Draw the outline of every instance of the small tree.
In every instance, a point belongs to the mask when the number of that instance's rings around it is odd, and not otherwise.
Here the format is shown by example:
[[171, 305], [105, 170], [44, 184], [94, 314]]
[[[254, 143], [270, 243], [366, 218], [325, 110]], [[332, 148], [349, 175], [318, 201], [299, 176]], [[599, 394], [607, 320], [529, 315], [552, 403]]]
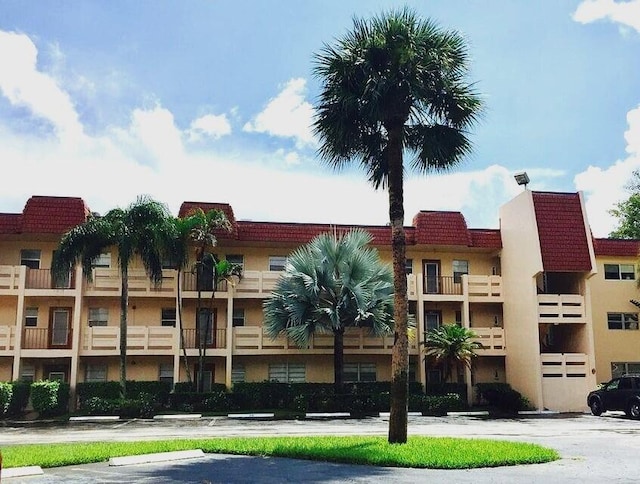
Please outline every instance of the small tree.
[[632, 173], [632, 178], [627, 184], [626, 189], [629, 194], [628, 198], [617, 203], [613, 209], [608, 212], [618, 220], [618, 227], [608, 235], [613, 238], [630, 239], [640, 239], [640, 171], [637, 170]]
[[343, 342], [345, 329], [349, 327], [366, 327], [375, 335], [387, 334], [391, 331], [393, 316], [393, 277], [389, 267], [381, 263], [377, 251], [367, 246], [372, 240], [370, 233], [357, 229], [342, 236], [327, 233], [319, 235], [307, 245], [299, 248], [289, 256], [284, 272], [277, 282], [272, 294], [264, 303], [264, 325], [267, 334], [273, 338], [282, 335], [289, 337], [300, 347], [307, 347], [315, 333], [334, 334], [334, 380], [336, 393], [342, 393], [344, 367]]
[[453, 323], [430, 329], [426, 334], [424, 344], [426, 349], [425, 353], [427, 358], [431, 359], [438, 366], [443, 368], [445, 381], [450, 381], [452, 374], [452, 370], [456, 370], [456, 378], [458, 378], [462, 367], [471, 368], [472, 361], [477, 355], [475, 351], [481, 347], [480, 343], [474, 340], [477, 336], [472, 330], [462, 327], [457, 324]]

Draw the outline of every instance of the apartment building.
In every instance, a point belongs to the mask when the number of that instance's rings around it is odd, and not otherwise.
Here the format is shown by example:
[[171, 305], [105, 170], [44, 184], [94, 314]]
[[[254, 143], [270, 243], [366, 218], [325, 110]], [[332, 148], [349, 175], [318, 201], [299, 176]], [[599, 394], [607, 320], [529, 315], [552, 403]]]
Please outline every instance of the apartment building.
[[[425, 384], [438, 382], [442, 374], [425, 363], [423, 346], [417, 344], [425, 330], [452, 321], [474, 330], [482, 346], [472, 368], [463, 375], [471, 399], [475, 382], [508, 382], [540, 409], [579, 411], [586, 410], [585, 395], [600, 382], [626, 371], [640, 371], [640, 340], [636, 267], [639, 241], [592, 238], [581, 194], [525, 191], [500, 208], [500, 229], [469, 228], [460, 212], [420, 211], [406, 228], [409, 311], [415, 315], [417, 330], [410, 346], [410, 377]], [[194, 207], [223, 209], [232, 225], [232, 232], [219, 238], [215, 255], [243, 265], [243, 277], [234, 284], [223, 283], [213, 292], [212, 281], [203, 281], [198, 289], [194, 273], [165, 269], [161, 286], [154, 286], [136, 261], [129, 270], [129, 311], [127, 345], [127, 377], [132, 380], [186, 381], [185, 363], [192, 375], [204, 371], [205, 384], [263, 380], [329, 382], [333, 379], [333, 338], [329, 335], [315, 335], [308, 348], [300, 349], [283, 337], [272, 340], [262, 330], [262, 306], [283, 269], [287, 255], [322, 231], [348, 231], [352, 226], [244, 221], [237, 220], [229, 204], [184, 202], [178, 215], [183, 216]], [[120, 283], [116, 251], [102, 254], [96, 262], [91, 281], [84, 280], [80, 266], [61, 284], [53, 284], [50, 271], [52, 257], [62, 233], [85, 220], [90, 209], [81, 198], [32, 196], [20, 214], [0, 214], [0, 381], [60, 378], [70, 383], [73, 390], [77, 382], [118, 380]], [[345, 375], [347, 381], [389, 381], [393, 337], [372, 337], [366, 330], [354, 328], [345, 333]], [[370, 232], [383, 260], [391, 262], [391, 240], [388, 226], [361, 226]], [[198, 368], [198, 321], [213, 321], [206, 340], [206, 365]], [[184, 351], [176, 321], [182, 313]], [[201, 317], [196, 319], [198, 292], [202, 297]]]

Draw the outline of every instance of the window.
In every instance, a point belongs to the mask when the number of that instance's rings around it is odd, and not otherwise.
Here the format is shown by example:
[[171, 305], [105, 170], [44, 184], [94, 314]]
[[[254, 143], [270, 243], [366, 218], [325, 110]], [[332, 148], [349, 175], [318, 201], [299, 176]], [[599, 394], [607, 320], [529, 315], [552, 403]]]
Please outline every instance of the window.
[[31, 383], [35, 381], [35, 368], [33, 365], [29, 364], [22, 364], [21, 366], [20, 379], [21, 381]]
[[38, 308], [26, 308], [25, 311], [25, 322], [24, 320], [25, 327], [36, 327], [38, 324]]
[[285, 383], [302, 383], [306, 381], [306, 372], [304, 363], [280, 363], [276, 364], [269, 364], [269, 380]]
[[197, 341], [198, 347], [203, 338], [205, 345], [209, 346], [213, 345], [213, 338], [216, 314], [215, 309], [213, 314], [209, 308], [200, 308], [199, 315], [197, 322]]
[[412, 274], [413, 272], [413, 260], [411, 259], [406, 259], [405, 262], [405, 271], [407, 275]]
[[632, 264], [604, 264], [604, 275], [605, 279], [616, 280], [635, 280], [635, 266]]
[[269, 271], [283, 271], [285, 267], [287, 258], [284, 256], [270, 256], [269, 259]]
[[456, 310], [455, 313], [455, 321], [459, 326], [462, 325], [462, 311]]
[[244, 268], [244, 257], [243, 255], [235, 254], [226, 254], [226, 259], [229, 263], [239, 265], [243, 270]]
[[235, 383], [240, 383], [245, 381], [245, 369], [244, 364], [240, 363], [232, 363], [232, 371], [231, 380], [232, 384]]
[[376, 367], [375, 363], [344, 363], [344, 382], [376, 382]]
[[461, 276], [464, 274], [468, 274], [468, 260], [454, 260], [452, 265], [453, 273], [454, 283], [461, 283]]
[[176, 308], [161, 308], [161, 325], [165, 326], [176, 327]]
[[107, 382], [107, 364], [93, 364], [87, 364], [86, 368], [85, 379], [86, 382]]
[[41, 251], [34, 249], [24, 249], [20, 252], [21, 258], [20, 265], [26, 266], [32, 269], [39, 269], [40, 267]]
[[103, 253], [101, 254], [95, 258], [92, 264], [92, 267], [97, 268], [110, 268], [111, 266], [111, 254], [109, 253]]
[[56, 381], [65, 382], [66, 378], [66, 376], [64, 372], [60, 371], [50, 371], [48, 374], [48, 380], [51, 381]]
[[[214, 369], [213, 365], [205, 365], [202, 373], [203, 379], [203, 384], [202, 391], [206, 393], [211, 391], [214, 377]], [[195, 369], [194, 374], [195, 374], [196, 382], [199, 381], [200, 375], [200, 370], [198, 365], [195, 365]]]
[[431, 370], [427, 370], [427, 375], [426, 373], [427, 380], [427, 384], [440, 384], [442, 381], [442, 374], [441, 370], [437, 369], [429, 369]]
[[426, 330], [435, 329], [440, 327], [441, 319], [441, 313], [438, 311], [425, 311], [425, 320]]
[[640, 374], [640, 362], [611, 362], [611, 368], [612, 378], [620, 377], [626, 374]]
[[159, 381], [164, 382], [169, 382], [172, 386], [174, 381], [173, 376], [173, 364], [171, 363], [159, 364]]
[[638, 330], [638, 313], [607, 313], [607, 317], [608, 329], [613, 330]]
[[88, 317], [88, 324], [90, 327], [99, 326], [108, 326], [108, 314], [109, 312], [107, 308], [89, 308]]
[[235, 327], [240, 326], [244, 326], [245, 324], [245, 310], [242, 308], [235, 308], [233, 309], [232, 318], [232, 326]]

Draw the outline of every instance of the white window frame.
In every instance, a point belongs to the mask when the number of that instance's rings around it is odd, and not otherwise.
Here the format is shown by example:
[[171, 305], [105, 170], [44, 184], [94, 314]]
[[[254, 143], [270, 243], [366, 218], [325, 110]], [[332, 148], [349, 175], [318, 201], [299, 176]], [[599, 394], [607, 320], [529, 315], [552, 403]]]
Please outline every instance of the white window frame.
[[174, 370], [173, 363], [159, 363], [158, 377], [159, 381], [163, 381], [170, 382], [171, 385], [173, 385], [174, 379]]
[[65, 382], [66, 380], [66, 376], [65, 372], [61, 371], [50, 371], [48, 374], [48, 380], [51, 381], [56, 381]]
[[635, 280], [635, 264], [604, 264], [604, 276], [605, 280]]
[[[169, 308], [171, 307], [161, 308], [161, 326], [166, 327], [176, 327], [177, 323], [177, 311], [175, 307]], [[174, 314], [170, 314], [171, 311]]]
[[[608, 312], [607, 315], [607, 325], [609, 330], [639, 330], [638, 317], [638, 313], [630, 313], [612, 312]], [[618, 327], [612, 327], [612, 323], [615, 326], [620, 326]]]
[[273, 271], [277, 272], [284, 271], [286, 265], [287, 257], [285, 256], [269, 256], [269, 271]]
[[226, 253], [225, 258], [229, 263], [239, 265], [243, 270], [244, 268], [244, 256], [241, 254], [227, 254]]
[[611, 362], [611, 372], [612, 378], [620, 377], [626, 374], [640, 374], [640, 362]]
[[88, 310], [88, 327], [103, 326], [108, 326], [109, 314], [109, 309], [102, 307], [90, 307]]
[[246, 321], [245, 309], [243, 308], [234, 308], [232, 314], [232, 325], [233, 327], [244, 326]]
[[469, 260], [453, 260], [452, 264], [452, 268], [453, 278], [454, 283], [462, 283], [461, 276], [469, 273]]
[[88, 363], [85, 368], [85, 382], [107, 382], [108, 370], [107, 364], [103, 363]]
[[243, 363], [233, 363], [232, 368], [231, 383], [241, 383], [245, 381], [245, 367]]
[[112, 260], [111, 253], [101, 253], [100, 255], [93, 260], [92, 265], [93, 268], [111, 268], [111, 264]]
[[21, 249], [20, 254], [20, 265], [25, 266], [32, 269], [39, 269], [41, 264], [41, 249]]
[[24, 327], [38, 327], [38, 319], [39, 311], [38, 307], [29, 307], [24, 309]]
[[349, 383], [354, 382], [373, 382], [377, 381], [377, 369], [375, 363], [344, 363], [344, 381]]
[[33, 383], [35, 380], [35, 376], [36, 372], [35, 369], [35, 365], [23, 363], [20, 370], [20, 381]]
[[283, 363], [270, 363], [268, 371], [269, 377], [269, 381], [274, 381], [284, 383], [302, 383], [306, 382], [306, 368], [305, 363], [294, 363], [287, 362]]

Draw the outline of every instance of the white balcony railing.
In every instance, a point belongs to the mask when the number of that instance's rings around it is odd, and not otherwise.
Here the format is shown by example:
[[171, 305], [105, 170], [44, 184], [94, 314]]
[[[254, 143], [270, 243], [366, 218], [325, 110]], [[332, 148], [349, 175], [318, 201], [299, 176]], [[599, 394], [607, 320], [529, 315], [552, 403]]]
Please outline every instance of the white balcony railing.
[[[159, 352], [174, 352], [178, 350], [179, 344], [179, 338], [176, 328], [160, 326], [129, 326], [127, 329], [127, 351], [138, 351], [153, 354]], [[120, 330], [119, 326], [95, 326], [83, 328], [82, 352], [89, 352], [96, 351], [105, 352], [119, 352], [120, 344]]]
[[480, 343], [481, 347], [477, 351], [477, 355], [506, 355], [506, 350], [505, 335], [504, 328], [500, 327], [472, 327], [471, 330], [478, 336], [473, 340]]
[[468, 294], [470, 301], [489, 299], [501, 300], [503, 294], [502, 291], [502, 280], [501, 276], [494, 275], [490, 276], [478, 275], [468, 275], [462, 276], [466, 281], [464, 288], [465, 293]]
[[[262, 326], [233, 327], [233, 350], [237, 351], [300, 350], [298, 346], [286, 337], [282, 336], [272, 339], [264, 332]], [[383, 336], [377, 336], [370, 334], [367, 328], [348, 328], [345, 332], [343, 343], [345, 351], [354, 350], [391, 350], [393, 346], [393, 335]], [[311, 337], [307, 350], [333, 350], [334, 338], [332, 334], [318, 334]], [[415, 341], [410, 341], [409, 347], [413, 350], [418, 349]]]
[[0, 326], [0, 354], [5, 353], [11, 352], [15, 347], [15, 328], [12, 326]]
[[0, 265], [0, 294], [4, 291], [12, 292], [18, 290], [20, 285], [20, 266], [14, 266]]
[[586, 323], [584, 297], [580, 295], [568, 294], [556, 295], [542, 294], [538, 296], [538, 319], [539, 323], [550, 323], [554, 324], [571, 323]]
[[[163, 271], [162, 284], [156, 285], [152, 282], [144, 269], [129, 269], [128, 274], [128, 286], [130, 294], [135, 295], [143, 295], [174, 294], [176, 287], [176, 283], [177, 271], [169, 269]], [[117, 268], [95, 268], [93, 274], [92, 281], [87, 283], [87, 292], [93, 292], [115, 294], [119, 293], [121, 287], [120, 270]]]
[[588, 359], [586, 354], [580, 353], [543, 353], [541, 356], [541, 370], [543, 378], [583, 378], [587, 376], [588, 371]]

